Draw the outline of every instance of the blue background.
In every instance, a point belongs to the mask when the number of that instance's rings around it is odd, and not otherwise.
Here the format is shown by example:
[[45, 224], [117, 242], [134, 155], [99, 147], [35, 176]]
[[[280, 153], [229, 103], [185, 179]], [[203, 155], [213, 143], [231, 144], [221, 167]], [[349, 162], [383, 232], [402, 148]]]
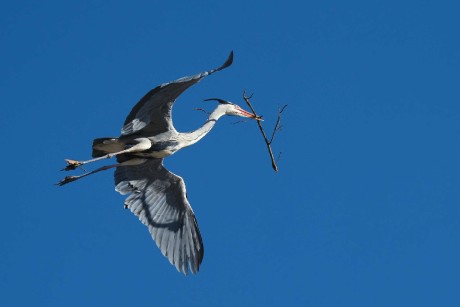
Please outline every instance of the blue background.
[[[460, 112], [460, 32], [459, 5], [454, 1], [286, 1], [233, 1], [77, 1], [12, 1], [0, 4], [0, 87], [2, 138], [2, 213], [0, 217], [0, 306], [460, 306], [459, 290]], [[186, 180], [189, 198], [197, 216], [205, 246], [205, 256], [199, 275], [184, 277], [164, 259], [145, 228], [129, 211], [123, 209], [123, 197], [114, 192], [112, 170], [60, 188], [52, 185], [63, 177], [64, 158], [89, 159], [93, 137], [117, 136], [127, 113], [144, 93], [161, 83], [216, 67], [224, 61], [230, 50], [235, 50], [235, 65], [202, 81], [181, 96], [173, 111], [177, 130], [191, 131], [203, 123], [207, 115], [192, 109], [202, 107], [212, 110], [215, 104], [201, 99], [217, 96], [245, 106], [241, 96], [243, 88], [254, 93], [253, 104], [264, 117], [267, 131], [274, 125], [278, 106], [289, 104], [283, 116], [283, 128], [273, 144], [275, 152], [282, 151], [278, 175], [272, 171], [264, 143], [254, 122], [235, 124], [236, 118], [222, 118], [207, 138], [167, 159], [166, 166]]]

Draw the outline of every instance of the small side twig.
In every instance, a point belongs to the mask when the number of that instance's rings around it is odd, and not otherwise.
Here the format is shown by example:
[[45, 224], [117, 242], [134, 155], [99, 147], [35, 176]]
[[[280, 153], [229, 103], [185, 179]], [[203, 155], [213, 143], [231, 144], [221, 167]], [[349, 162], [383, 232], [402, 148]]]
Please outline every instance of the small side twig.
[[281, 158], [282, 152], [280, 151], [276, 160], [277, 163]]
[[233, 125], [247, 122], [247, 120], [240, 120], [236, 121], [230, 124], [234, 124]]
[[272, 135], [270, 139], [269, 144], [271, 144], [273, 142], [276, 132], [281, 130], [282, 126], [280, 125], [281, 115], [286, 107], [288, 106], [286, 105], [283, 106], [283, 107], [278, 110], [278, 112], [277, 121], [273, 130]]
[[205, 110], [206, 109], [198, 108], [194, 108], [194, 110], [201, 111], [208, 115], [212, 114], [211, 113]]
[[[279, 154], [275, 162], [275, 160], [271, 147], [271, 145], [277, 132], [281, 129], [281, 125], [280, 123], [281, 119], [281, 115], [287, 106], [288, 105], [284, 105], [283, 107], [278, 110], [278, 115], [277, 120], [269, 141], [267, 137], [260, 120], [257, 121], [258, 126], [260, 130], [266, 144], [270, 157], [272, 165], [272, 169], [273, 168], [275, 172], [278, 172], [278, 168], [276, 162], [280, 159], [281, 155], [281, 151]], [[246, 96], [246, 92], [244, 89], [243, 94], [243, 98], [255, 116], [261, 118], [261, 116], [258, 116], [250, 101], [251, 97], [252, 99], [253, 94], [249, 95], [251, 96]]]

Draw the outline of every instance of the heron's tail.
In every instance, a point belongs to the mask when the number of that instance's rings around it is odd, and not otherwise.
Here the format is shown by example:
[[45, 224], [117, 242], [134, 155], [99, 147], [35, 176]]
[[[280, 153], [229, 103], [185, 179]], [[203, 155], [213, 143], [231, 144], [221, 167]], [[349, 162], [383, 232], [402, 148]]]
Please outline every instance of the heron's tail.
[[98, 138], [93, 140], [92, 149], [92, 157], [96, 158], [97, 157], [103, 156], [109, 153], [113, 153], [118, 152], [124, 149], [124, 144], [121, 142], [119, 142], [118, 138], [108, 137], [104, 138]]

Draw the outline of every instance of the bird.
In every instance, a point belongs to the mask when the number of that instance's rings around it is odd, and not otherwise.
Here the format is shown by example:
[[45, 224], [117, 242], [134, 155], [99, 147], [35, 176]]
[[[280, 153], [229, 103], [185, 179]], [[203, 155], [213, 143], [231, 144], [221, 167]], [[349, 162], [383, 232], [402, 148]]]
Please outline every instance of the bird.
[[161, 252], [177, 270], [185, 275], [191, 271], [194, 275], [198, 272], [204, 256], [204, 248], [202, 238], [194, 212], [188, 200], [184, 179], [164, 167], [163, 162], [165, 158], [186, 147], [193, 145], [209, 133], [219, 119], [225, 115], [236, 116], [258, 120], [263, 118], [247, 111], [232, 102], [217, 98], [210, 98], [205, 101], [217, 101], [218, 105], [200, 128], [190, 132], [178, 132], [174, 127], [171, 114], [172, 108], [177, 98], [186, 90], [206, 77], [230, 66], [233, 62], [233, 50], [223, 65], [217, 68], [162, 84], [149, 91], [131, 110], [124, 123], [119, 137], [94, 138], [92, 145], [92, 159], [84, 161], [65, 159], [66, 163], [65, 171], [74, 170], [90, 163], [105, 159], [116, 158], [117, 163], [104, 166], [77, 176], [67, 176], [56, 185], [61, 186], [98, 172], [114, 168], [115, 190], [126, 197], [124, 204], [148, 229]]

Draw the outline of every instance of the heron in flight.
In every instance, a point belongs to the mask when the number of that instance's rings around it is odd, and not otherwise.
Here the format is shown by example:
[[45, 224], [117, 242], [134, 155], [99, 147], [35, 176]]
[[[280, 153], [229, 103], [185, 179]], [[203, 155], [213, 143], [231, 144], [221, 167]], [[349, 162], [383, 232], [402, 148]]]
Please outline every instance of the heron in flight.
[[92, 150], [93, 159], [85, 161], [66, 160], [68, 166], [63, 170], [73, 170], [83, 165], [104, 159], [115, 157], [117, 162], [77, 176], [67, 176], [57, 184], [61, 186], [97, 172], [115, 168], [115, 190], [124, 195], [128, 195], [125, 201], [125, 208], [129, 209], [147, 226], [152, 237], [163, 254], [178, 271], [187, 275], [189, 270], [194, 274], [198, 272], [204, 253], [203, 243], [196, 219], [188, 200], [184, 180], [179, 176], [167, 170], [163, 165], [163, 159], [186, 147], [194, 144], [211, 131], [218, 119], [224, 115], [231, 115], [261, 120], [261, 118], [228, 101], [215, 98], [208, 99], [219, 103], [202, 127], [194, 131], [182, 133], [175, 130], [171, 116], [171, 110], [178, 96], [188, 88], [206, 77], [231, 65], [234, 59], [232, 51], [225, 63], [218, 68], [207, 71], [160, 85], [148, 92], [133, 108], [127, 117], [122, 128], [120, 137], [98, 138], [93, 141]]

